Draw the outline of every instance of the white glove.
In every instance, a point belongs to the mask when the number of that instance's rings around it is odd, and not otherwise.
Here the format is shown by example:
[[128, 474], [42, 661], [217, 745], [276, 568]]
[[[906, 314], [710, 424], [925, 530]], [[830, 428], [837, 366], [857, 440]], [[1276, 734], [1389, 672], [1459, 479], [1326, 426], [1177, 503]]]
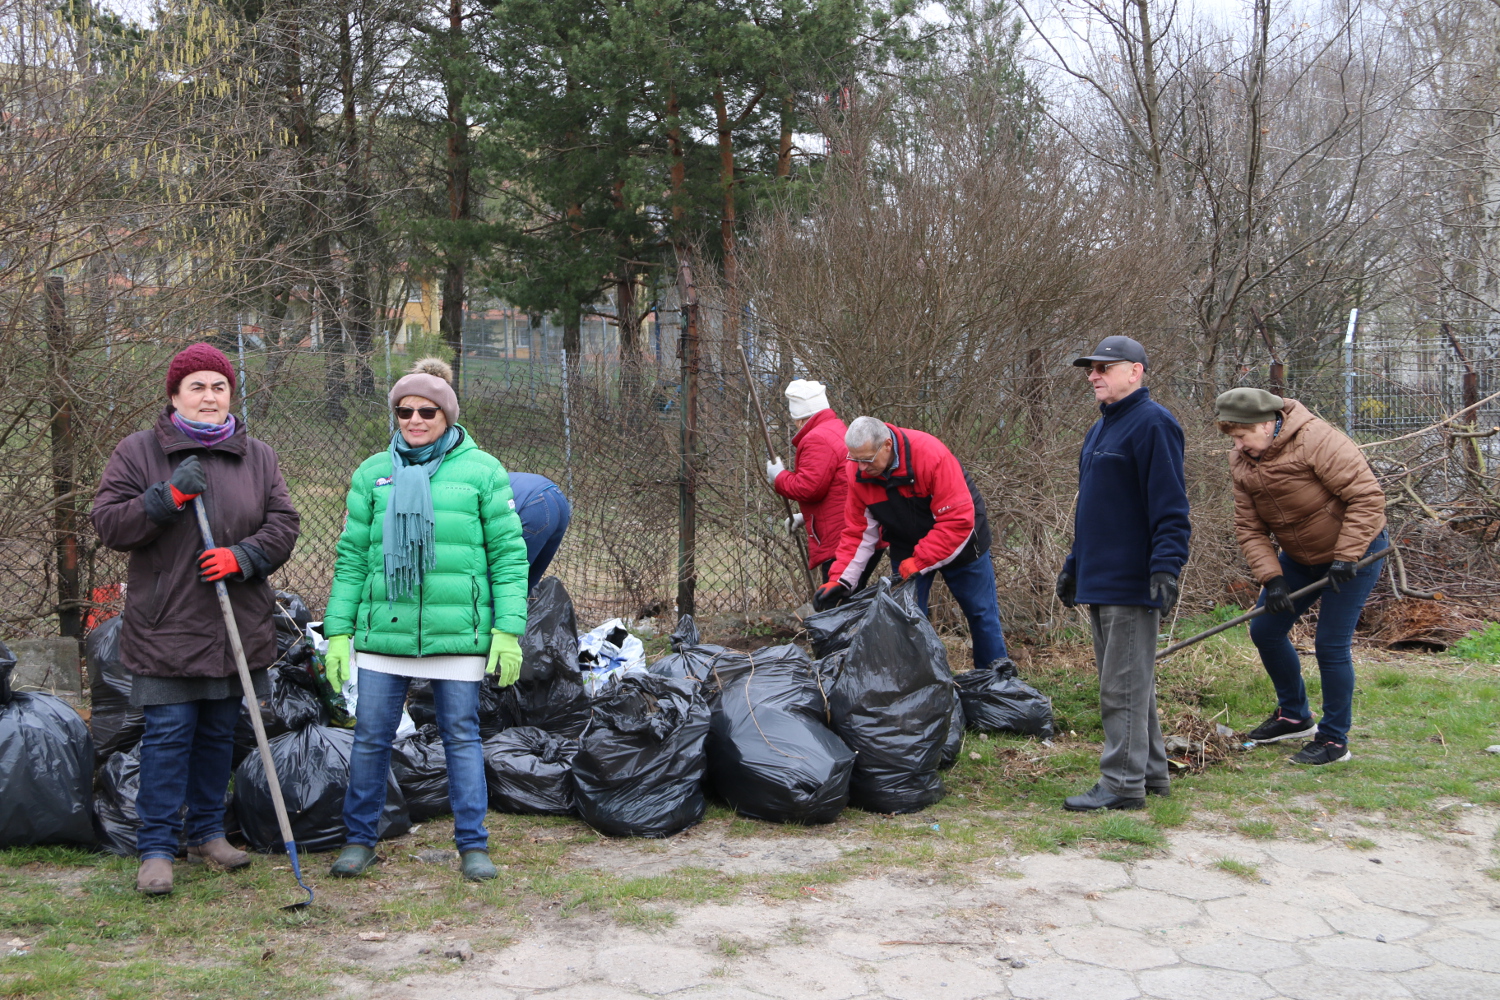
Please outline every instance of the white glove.
[[801, 528], [804, 524], [804, 515], [800, 512], [794, 514], [791, 518], [785, 519], [782, 522], [785, 529], [789, 534], [794, 533], [796, 529]]
[[779, 475], [786, 470], [782, 461], [779, 457], [766, 462], [766, 473], [768, 481], [774, 489], [776, 480]]

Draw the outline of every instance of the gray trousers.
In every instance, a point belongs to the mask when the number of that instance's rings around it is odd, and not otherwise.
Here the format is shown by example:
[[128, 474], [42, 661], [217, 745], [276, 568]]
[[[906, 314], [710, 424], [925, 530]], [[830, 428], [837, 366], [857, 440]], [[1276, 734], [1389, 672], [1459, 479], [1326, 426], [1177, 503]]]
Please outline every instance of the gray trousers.
[[1168, 767], [1157, 713], [1154, 660], [1160, 611], [1145, 606], [1091, 605], [1090, 616], [1100, 687], [1100, 702], [1105, 741], [1100, 766], [1103, 787], [1117, 796], [1144, 797], [1146, 786], [1158, 787], [1168, 785]]

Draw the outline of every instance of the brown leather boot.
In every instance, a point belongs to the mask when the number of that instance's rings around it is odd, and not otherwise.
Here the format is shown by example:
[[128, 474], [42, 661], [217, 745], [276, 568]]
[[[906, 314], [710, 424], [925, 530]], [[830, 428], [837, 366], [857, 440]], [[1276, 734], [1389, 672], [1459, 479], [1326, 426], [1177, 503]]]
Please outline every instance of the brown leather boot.
[[173, 864], [170, 859], [160, 858], [153, 858], [142, 861], [139, 867], [136, 887], [139, 892], [150, 895], [167, 895], [173, 892]]
[[186, 849], [189, 862], [199, 862], [210, 861], [226, 870], [234, 870], [246, 867], [252, 862], [249, 855], [232, 847], [225, 838], [220, 837], [195, 847], [191, 846]]

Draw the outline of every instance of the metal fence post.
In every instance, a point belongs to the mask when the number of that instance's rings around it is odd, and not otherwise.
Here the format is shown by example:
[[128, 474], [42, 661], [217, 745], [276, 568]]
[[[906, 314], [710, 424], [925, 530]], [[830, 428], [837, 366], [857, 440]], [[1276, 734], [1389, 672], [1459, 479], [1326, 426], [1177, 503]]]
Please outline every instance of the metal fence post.
[[696, 509], [697, 375], [699, 360], [698, 305], [691, 265], [684, 257], [679, 263], [679, 278], [683, 317], [678, 355], [681, 360], [678, 574], [677, 606], [679, 614], [693, 614], [695, 605], [696, 573]]
[[244, 339], [242, 327], [237, 314], [236, 319], [239, 380], [238, 389], [241, 400], [241, 416], [243, 424], [248, 427], [248, 409], [246, 391], [247, 383], [245, 365]]
[[561, 350], [562, 372], [562, 402], [565, 454], [565, 474], [567, 489], [566, 496], [571, 497], [575, 496], [573, 485], [570, 409], [568, 357], [566, 347]]
[[57, 573], [57, 611], [60, 635], [68, 637], [82, 637], [82, 619], [80, 598], [75, 469], [75, 437], [70, 386], [70, 338], [64, 298], [64, 278], [50, 275], [44, 281], [47, 340], [49, 363], [49, 400], [54, 507], [53, 519]]
[[1353, 308], [1350, 313], [1345, 340], [1345, 416], [1346, 434], [1352, 436], [1354, 423], [1354, 342], [1358, 312], [1358, 308]]

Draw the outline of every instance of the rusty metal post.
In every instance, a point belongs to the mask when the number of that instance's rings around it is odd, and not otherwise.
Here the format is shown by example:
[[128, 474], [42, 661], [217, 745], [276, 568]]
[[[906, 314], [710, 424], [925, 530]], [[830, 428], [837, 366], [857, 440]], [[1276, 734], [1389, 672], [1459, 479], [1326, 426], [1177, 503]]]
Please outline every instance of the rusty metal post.
[[681, 363], [679, 517], [677, 606], [679, 614], [694, 614], [696, 582], [696, 451], [698, 444], [697, 417], [697, 381], [699, 362], [698, 301], [690, 262], [684, 256], [679, 263], [679, 289], [682, 302], [681, 332], [678, 355]]
[[59, 276], [49, 276], [44, 280], [47, 341], [49, 361], [48, 384], [52, 468], [53, 522], [57, 575], [57, 610], [60, 634], [66, 637], [82, 637], [82, 611], [80, 601], [77, 493], [75, 478], [75, 437], [70, 389], [70, 337], [64, 299], [64, 279]]

